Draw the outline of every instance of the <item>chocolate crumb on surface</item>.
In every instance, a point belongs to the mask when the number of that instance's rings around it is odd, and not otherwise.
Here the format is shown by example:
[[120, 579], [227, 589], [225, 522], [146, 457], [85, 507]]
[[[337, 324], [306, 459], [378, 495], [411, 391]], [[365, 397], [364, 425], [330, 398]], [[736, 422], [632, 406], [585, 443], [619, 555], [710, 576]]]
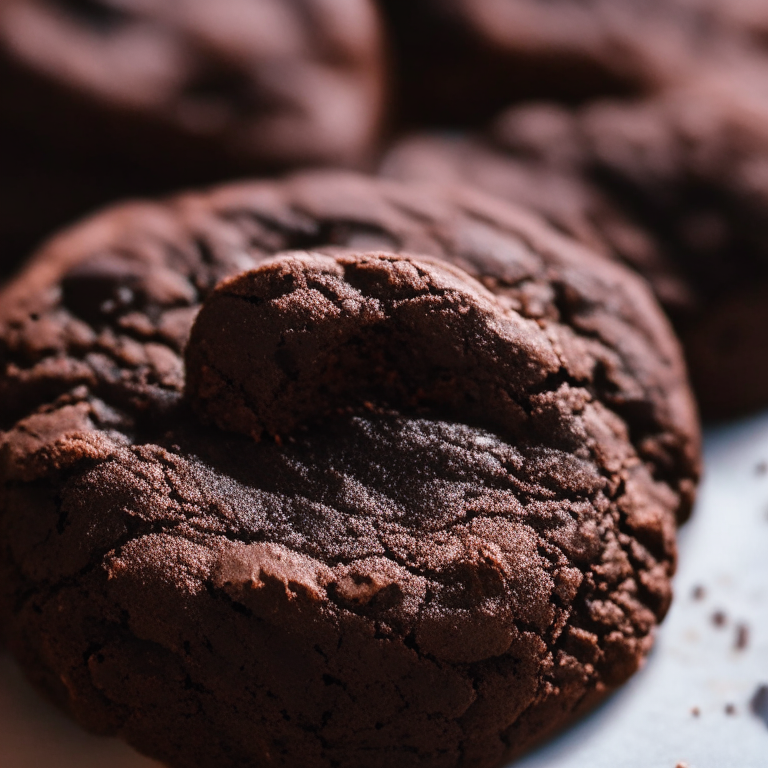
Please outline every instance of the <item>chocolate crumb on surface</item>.
[[732, 716], [736, 714], [736, 708], [734, 704], [730, 703], [725, 706], [725, 711], [726, 715]]
[[735, 646], [736, 650], [743, 651], [748, 647], [750, 638], [750, 627], [743, 623], [737, 626], [736, 633]]
[[768, 727], [768, 685], [763, 684], [758, 687], [750, 703], [752, 712]]
[[701, 585], [696, 585], [692, 591], [692, 596], [693, 600], [699, 601], [703, 600], [706, 596], [706, 588]]
[[711, 619], [714, 626], [720, 628], [724, 627], [727, 623], [727, 616], [724, 611], [720, 610], [713, 612]]

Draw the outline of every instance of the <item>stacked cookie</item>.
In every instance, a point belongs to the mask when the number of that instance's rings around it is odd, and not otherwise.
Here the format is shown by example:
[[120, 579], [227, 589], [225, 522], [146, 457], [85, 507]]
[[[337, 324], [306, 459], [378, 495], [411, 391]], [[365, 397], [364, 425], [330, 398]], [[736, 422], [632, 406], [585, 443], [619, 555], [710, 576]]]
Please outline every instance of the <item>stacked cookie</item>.
[[582, 2], [389, 0], [181, 0], [9, 0], [0, 4], [0, 89], [9, 111], [1, 127], [9, 169], [0, 229], [8, 265], [48, 230], [112, 199], [300, 167], [285, 178], [234, 182], [153, 202], [122, 202], [49, 239], [0, 290], [0, 636], [34, 683], [87, 729], [117, 736], [171, 766], [498, 766], [599, 702], [639, 669], [670, 603], [677, 527], [691, 512], [700, 473], [699, 422], [683, 356], [706, 414], [722, 415], [757, 407], [768, 401], [768, 374], [759, 358], [768, 270], [764, 181], [768, 118], [761, 92], [760, 12], [703, 0]]

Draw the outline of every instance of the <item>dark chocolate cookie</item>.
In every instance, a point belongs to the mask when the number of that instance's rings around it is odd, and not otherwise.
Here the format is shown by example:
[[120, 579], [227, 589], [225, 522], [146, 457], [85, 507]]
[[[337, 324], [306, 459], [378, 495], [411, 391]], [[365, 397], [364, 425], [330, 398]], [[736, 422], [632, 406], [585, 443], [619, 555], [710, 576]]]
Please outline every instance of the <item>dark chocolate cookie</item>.
[[356, 164], [368, 156], [377, 135], [382, 112], [383, 80], [379, 21], [371, 0], [256, 0], [68, 0], [6, 0], [0, 4], [0, 94], [7, 122], [15, 122], [44, 140], [104, 158], [104, 162], [126, 162], [126, 157], [155, 172], [170, 168], [177, 177], [201, 178], [228, 173], [305, 164]]
[[597, 257], [516, 208], [464, 189], [410, 185], [350, 175], [314, 174], [115, 208], [52, 241], [0, 295], [0, 605], [3, 638], [33, 680], [81, 723], [97, 732], [119, 734], [141, 750], [176, 766], [496, 766], [592, 705], [637, 670], [668, 607], [675, 560], [675, 520], [689, 513], [698, 476], [699, 430], [677, 343], [645, 284], [622, 267]]
[[365, 163], [376, 143], [382, 119], [384, 80], [379, 19], [371, 0], [185, 0], [10, 0], [0, 3], [0, 277], [12, 270], [31, 250], [60, 227], [117, 199], [161, 194], [185, 184], [207, 183], [254, 171], [313, 164], [354, 165]]
[[538, 211], [559, 229], [631, 265], [647, 278], [679, 331], [687, 353], [693, 383], [705, 415], [720, 418], [768, 404], [768, 368], [759, 352], [768, 344], [768, 134], [768, 102], [753, 79], [759, 70], [749, 67], [741, 78], [713, 78], [642, 102], [600, 102], [575, 110], [547, 103], [515, 108], [505, 113], [485, 135], [470, 138], [427, 136], [405, 139], [384, 158], [383, 173], [397, 178], [465, 181]]
[[400, 62], [399, 87], [404, 121], [411, 123], [466, 125], [488, 118], [518, 99], [552, 98], [573, 103], [604, 96], [634, 96], [651, 93], [695, 74], [702, 64], [742, 44], [708, 9], [691, 0], [456, 0], [379, 0], [387, 17]]

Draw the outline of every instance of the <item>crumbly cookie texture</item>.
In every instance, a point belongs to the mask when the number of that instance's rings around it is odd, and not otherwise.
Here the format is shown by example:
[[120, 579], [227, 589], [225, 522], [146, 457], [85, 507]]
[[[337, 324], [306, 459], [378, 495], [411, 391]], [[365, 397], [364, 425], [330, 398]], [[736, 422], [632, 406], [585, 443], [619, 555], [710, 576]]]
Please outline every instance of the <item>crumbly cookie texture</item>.
[[336, 174], [312, 174], [114, 209], [54, 239], [0, 296], [0, 622], [5, 641], [34, 680], [87, 728], [120, 735], [141, 750], [176, 766], [277, 764], [287, 766], [495, 766], [587, 708], [634, 672], [649, 650], [655, 626], [667, 610], [675, 561], [675, 518], [686, 516], [695, 493], [699, 455], [697, 423], [676, 342], [644, 284], [623, 269], [590, 254], [522, 212], [466, 190], [417, 186]]
[[516, 436], [527, 429], [528, 419], [519, 398], [560, 371], [560, 361], [546, 333], [536, 323], [504, 309], [484, 287], [450, 265], [383, 254], [351, 254], [334, 257], [314, 253], [281, 257], [222, 285], [206, 300], [194, 326], [186, 354], [186, 394], [201, 415], [223, 428], [260, 437], [289, 434], [304, 422], [380, 402], [437, 408], [462, 421], [475, 421]]

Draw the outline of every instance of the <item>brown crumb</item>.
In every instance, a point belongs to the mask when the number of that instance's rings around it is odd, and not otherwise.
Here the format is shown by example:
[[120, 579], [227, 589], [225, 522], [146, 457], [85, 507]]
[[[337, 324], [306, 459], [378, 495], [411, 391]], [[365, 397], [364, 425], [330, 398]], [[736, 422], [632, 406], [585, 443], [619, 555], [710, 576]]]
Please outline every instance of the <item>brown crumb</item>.
[[684, 762], [679, 762], [676, 766], [675, 768], [689, 768], [688, 764]]
[[727, 615], [721, 610], [717, 610], [712, 615], [712, 621], [715, 626], [721, 628], [725, 626], [727, 622]]
[[735, 649], [741, 651], [746, 649], [749, 644], [750, 634], [750, 630], [748, 625], [742, 623], [737, 626], [736, 631]]
[[701, 712], [699, 707], [692, 707], [691, 712], [692, 716], [697, 718], [700, 717]]
[[751, 701], [751, 708], [753, 713], [762, 720], [768, 728], [768, 685], [760, 685], [756, 691]]
[[768, 462], [764, 460], [758, 463], [755, 468], [755, 473], [758, 475], [765, 475], [768, 471]]
[[732, 716], [736, 714], [736, 706], [730, 703], [725, 706], [725, 713], [730, 716]]
[[692, 598], [697, 601], [703, 600], [706, 596], [706, 590], [704, 586], [700, 585], [696, 585], [692, 591]]

